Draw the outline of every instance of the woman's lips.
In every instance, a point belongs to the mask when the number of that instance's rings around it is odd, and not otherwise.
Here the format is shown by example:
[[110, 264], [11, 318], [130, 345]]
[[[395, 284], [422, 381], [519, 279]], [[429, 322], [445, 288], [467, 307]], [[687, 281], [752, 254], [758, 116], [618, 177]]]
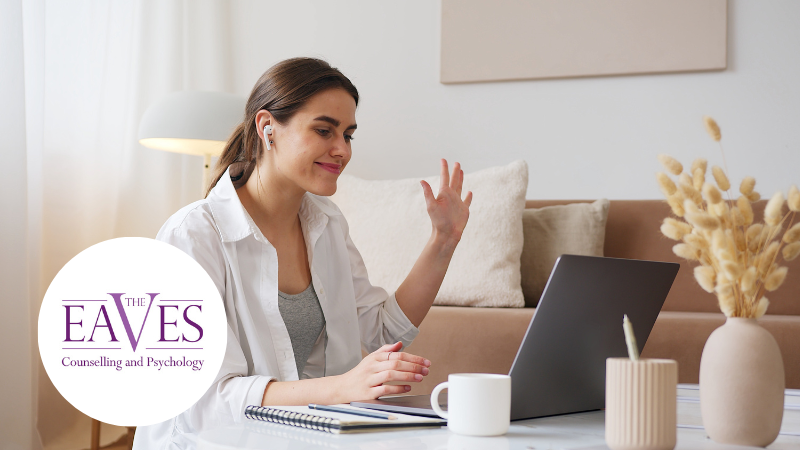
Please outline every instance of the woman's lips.
[[317, 162], [314, 164], [317, 164], [327, 171], [334, 173], [339, 174], [340, 172], [341, 165], [337, 164], [323, 163]]

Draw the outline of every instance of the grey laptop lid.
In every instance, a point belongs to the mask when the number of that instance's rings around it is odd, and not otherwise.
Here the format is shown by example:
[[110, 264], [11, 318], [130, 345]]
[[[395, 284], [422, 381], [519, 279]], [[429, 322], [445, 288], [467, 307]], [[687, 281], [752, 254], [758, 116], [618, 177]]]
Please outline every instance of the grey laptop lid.
[[[601, 409], [605, 402], [605, 358], [627, 355], [622, 322], [623, 314], [627, 314], [633, 324], [640, 352], [644, 346], [679, 269], [679, 264], [671, 263], [570, 255], [562, 255], [556, 262], [511, 368], [512, 390], [511, 419], [515, 420]], [[351, 405], [389, 411], [435, 416], [430, 407], [428, 395], [417, 395], [355, 402]]]
[[557, 260], [511, 369], [512, 387], [511, 420], [602, 409], [605, 402], [605, 360], [610, 357], [626, 356], [627, 352], [622, 325], [623, 314], [627, 314], [633, 325], [640, 352], [645, 344], [679, 269], [680, 264], [586, 256], [564, 255]]

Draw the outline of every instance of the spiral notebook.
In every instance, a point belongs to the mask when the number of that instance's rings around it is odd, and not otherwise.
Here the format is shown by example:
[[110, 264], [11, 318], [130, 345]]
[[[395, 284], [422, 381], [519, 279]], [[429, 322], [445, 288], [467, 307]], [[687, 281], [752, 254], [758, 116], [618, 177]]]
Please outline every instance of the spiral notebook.
[[325, 411], [321, 416], [318, 411], [310, 409], [306, 406], [283, 406], [275, 408], [250, 405], [245, 408], [245, 416], [249, 419], [281, 424], [335, 434], [373, 432], [420, 428], [434, 428], [448, 425], [444, 419], [433, 419], [394, 413], [397, 419], [393, 420], [373, 418]]

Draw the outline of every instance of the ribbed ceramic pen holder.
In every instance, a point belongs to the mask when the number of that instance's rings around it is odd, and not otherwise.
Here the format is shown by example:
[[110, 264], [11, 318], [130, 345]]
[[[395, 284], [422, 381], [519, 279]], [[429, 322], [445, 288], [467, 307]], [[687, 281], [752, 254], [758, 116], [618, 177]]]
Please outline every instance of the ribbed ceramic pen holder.
[[606, 364], [606, 393], [605, 434], [606, 442], [611, 450], [649, 449], [654, 450], [671, 450], [676, 446], [677, 424], [677, 362], [673, 360], [657, 359], [642, 359], [635, 361], [628, 358], [608, 358]]

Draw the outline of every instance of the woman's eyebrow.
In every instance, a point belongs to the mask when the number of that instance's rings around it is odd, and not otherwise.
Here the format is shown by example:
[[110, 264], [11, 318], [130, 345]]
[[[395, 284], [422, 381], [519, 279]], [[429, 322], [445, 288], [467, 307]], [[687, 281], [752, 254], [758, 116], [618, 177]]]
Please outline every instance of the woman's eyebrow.
[[[331, 124], [335, 127], [340, 127], [338, 126], [342, 123], [340, 121], [329, 116], [323, 116], [325, 115], [317, 117], [313, 120], [323, 121]], [[347, 130], [354, 129], [356, 129], [358, 125], [354, 124], [348, 127]]]

